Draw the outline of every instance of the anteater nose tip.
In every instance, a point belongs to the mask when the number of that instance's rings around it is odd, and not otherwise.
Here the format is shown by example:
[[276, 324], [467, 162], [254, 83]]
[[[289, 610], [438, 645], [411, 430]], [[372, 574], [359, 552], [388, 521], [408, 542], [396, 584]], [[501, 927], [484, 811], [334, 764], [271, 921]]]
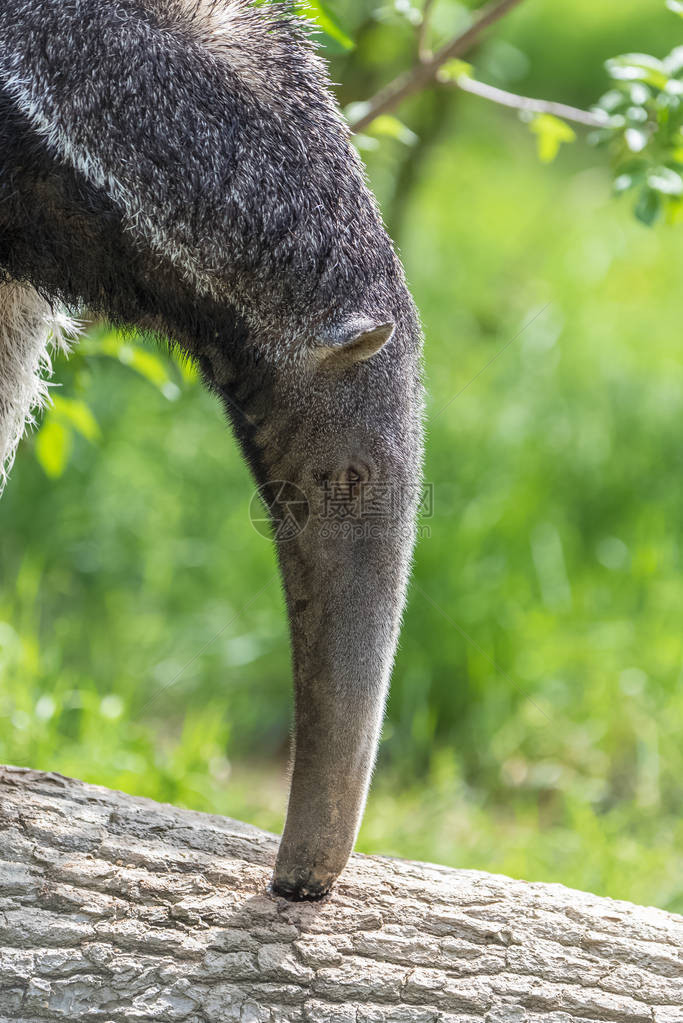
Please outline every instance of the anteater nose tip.
[[338, 875], [316, 875], [315, 871], [309, 870], [304, 868], [285, 871], [277, 869], [271, 883], [271, 889], [273, 894], [291, 901], [318, 901], [328, 895]]

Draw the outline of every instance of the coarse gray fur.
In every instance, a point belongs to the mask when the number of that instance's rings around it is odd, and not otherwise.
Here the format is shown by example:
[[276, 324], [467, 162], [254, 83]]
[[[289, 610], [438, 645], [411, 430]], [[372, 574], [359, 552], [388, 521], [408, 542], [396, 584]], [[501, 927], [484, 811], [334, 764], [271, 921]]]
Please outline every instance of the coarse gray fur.
[[[297, 535], [277, 541], [291, 630], [295, 691], [294, 759], [288, 814], [274, 875], [275, 891], [297, 899], [325, 895], [346, 863], [357, 833], [371, 773], [399, 628], [413, 544], [422, 444], [419, 322], [399, 264], [328, 86], [325, 70], [297, 19], [282, 6], [253, 7], [244, 0], [4, 0], [0, 7], [0, 295], [36, 296], [47, 322], [51, 308], [83, 306], [112, 322], [150, 330], [178, 345], [200, 365], [205, 381], [221, 398], [259, 485], [288, 480], [306, 494], [311, 518]], [[0, 367], [15, 364], [0, 380], [0, 431], [16, 431], [16, 376], [30, 371], [38, 389], [35, 345], [8, 345], [12, 322], [0, 325]], [[343, 522], [330, 516], [329, 493], [335, 486], [347, 492]], [[23, 395], [24, 414], [29, 414], [37, 396]], [[15, 408], [13, 425], [2, 424], [7, 408]]]

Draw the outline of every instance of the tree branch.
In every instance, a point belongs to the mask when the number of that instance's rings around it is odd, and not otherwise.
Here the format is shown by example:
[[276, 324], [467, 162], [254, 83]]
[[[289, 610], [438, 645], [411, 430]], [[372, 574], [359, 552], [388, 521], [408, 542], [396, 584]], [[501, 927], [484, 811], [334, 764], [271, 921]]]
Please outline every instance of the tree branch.
[[541, 114], [546, 113], [593, 128], [605, 127], [609, 120], [606, 114], [602, 116], [598, 114], [558, 102], [542, 100], [518, 95], [484, 83], [463, 74], [447, 83], [467, 92], [501, 105], [516, 109], [523, 112]]
[[422, 18], [418, 30], [418, 43], [417, 48], [419, 61], [424, 63], [431, 58], [432, 54], [430, 49], [427, 45], [427, 38], [432, 10], [435, 0], [424, 0], [422, 12]]
[[377, 857], [353, 856], [333, 893], [318, 903], [288, 903], [268, 891], [277, 844], [276, 837], [234, 820], [155, 803], [52, 774], [0, 766], [0, 1019], [6, 1023], [64, 1023], [68, 1020], [119, 1023], [188, 1023], [230, 1021], [419, 1023], [489, 1021], [680, 1023], [683, 1000], [683, 917], [549, 884], [529, 884], [497, 875]]
[[398, 76], [362, 105], [362, 112], [351, 125], [355, 133], [361, 131], [366, 127], [379, 115], [395, 108], [407, 98], [436, 80], [438, 70], [450, 59], [461, 56], [473, 46], [483, 31], [499, 20], [521, 2], [521, 0], [493, 0], [481, 9], [475, 22], [464, 32], [445, 45], [434, 54]]

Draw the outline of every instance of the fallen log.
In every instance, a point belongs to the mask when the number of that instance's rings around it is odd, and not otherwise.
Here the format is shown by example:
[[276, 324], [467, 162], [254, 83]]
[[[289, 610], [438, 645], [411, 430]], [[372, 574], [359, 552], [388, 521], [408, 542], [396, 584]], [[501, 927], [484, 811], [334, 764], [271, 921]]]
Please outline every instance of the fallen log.
[[34, 1023], [51, 1020], [278, 1023], [613, 1023], [681, 1023], [683, 1019], [683, 918], [652, 908], [643, 908], [550, 884], [528, 883], [486, 873], [356, 854], [331, 896], [316, 904], [290, 903], [267, 892], [278, 838], [237, 821], [164, 805], [52, 774], [0, 766], [0, 1023]]

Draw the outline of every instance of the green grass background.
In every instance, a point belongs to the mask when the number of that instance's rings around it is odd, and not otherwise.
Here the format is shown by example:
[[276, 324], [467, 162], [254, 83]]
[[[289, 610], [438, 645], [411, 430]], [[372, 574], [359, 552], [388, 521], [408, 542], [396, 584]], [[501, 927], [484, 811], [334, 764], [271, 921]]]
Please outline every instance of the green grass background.
[[[409, 189], [396, 196], [397, 171], [406, 154], [391, 140], [367, 157], [383, 207], [401, 224], [398, 239], [425, 328], [429, 419], [426, 476], [434, 486], [434, 512], [419, 548], [376, 775], [358, 849], [509, 873], [683, 911], [683, 668], [682, 618], [683, 420], [683, 232], [680, 227], [648, 230], [633, 220], [629, 200], [613, 200], [604, 155], [578, 141], [548, 167], [538, 163], [533, 136], [514, 116], [470, 97], [453, 97]], [[174, 371], [181, 392], [174, 402], [118, 361], [92, 354], [56, 367], [66, 394], [84, 394], [101, 428], [97, 445], [78, 439], [64, 475], [49, 482], [34, 455], [35, 438], [25, 441], [0, 508], [0, 761], [49, 769], [194, 808], [227, 813], [279, 831], [283, 822], [290, 715], [289, 658], [283, 608], [271, 546], [248, 523], [253, 486], [214, 400]], [[586, 105], [607, 85], [601, 61], [623, 49], [665, 53], [681, 38], [680, 23], [657, 2], [634, 0], [601, 8], [582, 0], [563, 10], [546, 0], [521, 5], [474, 61], [499, 85]], [[367, 9], [349, 2], [334, 9], [360, 46], [332, 65], [344, 99], [361, 97], [403, 63], [411, 43], [404, 29], [369, 22]], [[419, 135], [427, 98], [408, 106], [405, 117]], [[455, 15], [447, 5], [440, 15], [445, 33]]]

